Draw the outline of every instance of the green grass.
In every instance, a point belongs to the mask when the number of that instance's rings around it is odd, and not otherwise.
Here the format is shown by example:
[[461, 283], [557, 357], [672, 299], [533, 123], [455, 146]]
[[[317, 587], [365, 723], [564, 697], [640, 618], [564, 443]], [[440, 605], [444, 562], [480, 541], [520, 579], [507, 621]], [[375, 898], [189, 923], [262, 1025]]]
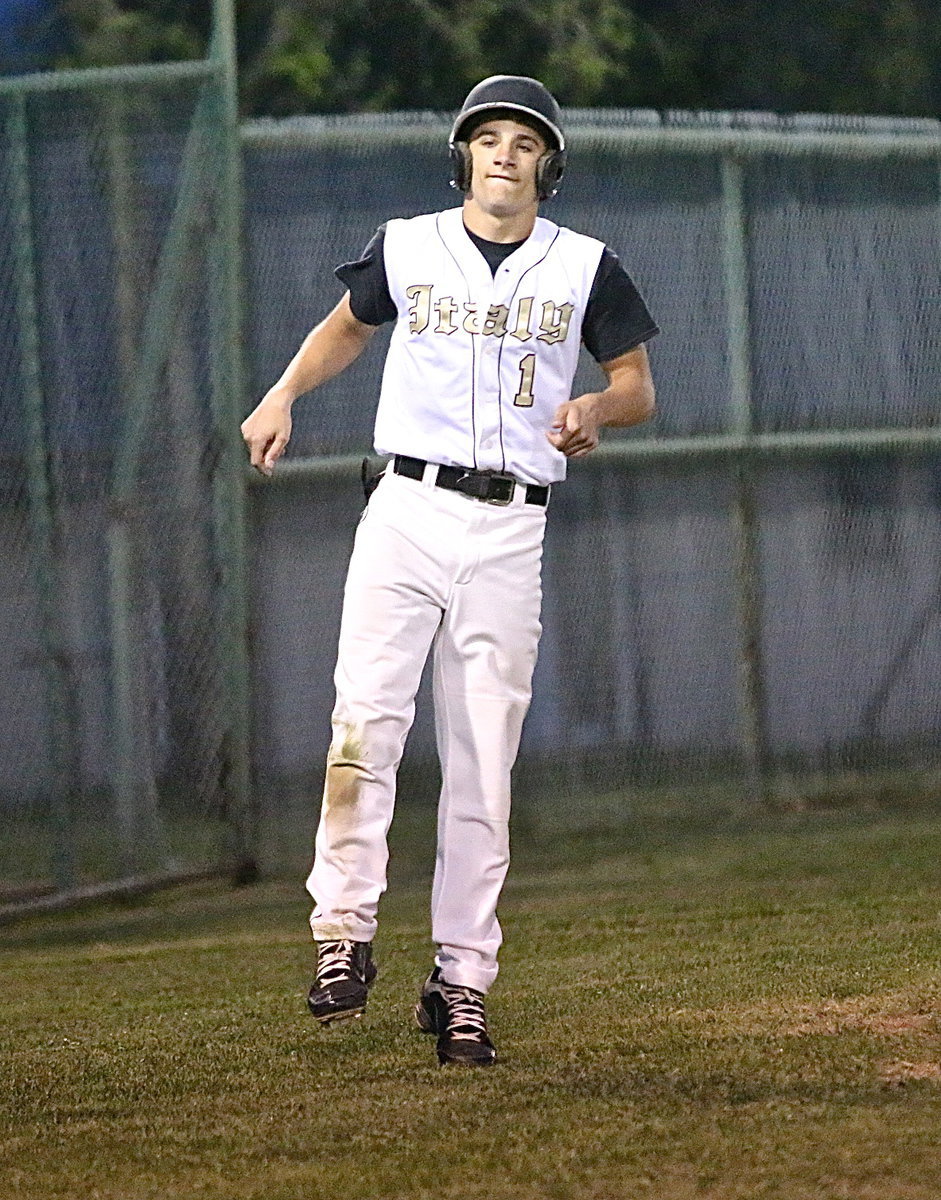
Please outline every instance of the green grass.
[[809, 813], [672, 838], [665, 825], [625, 846], [607, 836], [519, 846], [501, 912], [506, 936], [502, 974], [488, 1005], [501, 1060], [491, 1071], [439, 1070], [430, 1042], [411, 1027], [411, 1005], [430, 958], [426, 918], [430, 833], [423, 818], [404, 811], [397, 827], [393, 874], [376, 949], [381, 971], [363, 1022], [323, 1031], [308, 1019], [303, 1002], [312, 964], [302, 887], [278, 882], [236, 892], [205, 884], [131, 905], [24, 922], [0, 932], [4, 988], [0, 1043], [0, 1194], [5, 1198], [343, 1200], [604, 1200], [625, 1197], [722, 1200], [938, 1200], [941, 1115], [941, 818], [926, 814]]

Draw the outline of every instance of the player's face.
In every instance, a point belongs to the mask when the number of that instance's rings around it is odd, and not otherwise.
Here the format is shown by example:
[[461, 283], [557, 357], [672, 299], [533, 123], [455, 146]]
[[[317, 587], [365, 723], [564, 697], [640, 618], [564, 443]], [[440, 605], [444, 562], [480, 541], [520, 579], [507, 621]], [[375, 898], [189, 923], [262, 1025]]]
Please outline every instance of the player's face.
[[513, 215], [537, 204], [536, 173], [539, 159], [547, 151], [547, 144], [536, 131], [511, 119], [498, 119], [485, 122], [475, 130], [469, 142], [472, 163], [471, 196], [481, 208], [495, 216], [501, 217]]

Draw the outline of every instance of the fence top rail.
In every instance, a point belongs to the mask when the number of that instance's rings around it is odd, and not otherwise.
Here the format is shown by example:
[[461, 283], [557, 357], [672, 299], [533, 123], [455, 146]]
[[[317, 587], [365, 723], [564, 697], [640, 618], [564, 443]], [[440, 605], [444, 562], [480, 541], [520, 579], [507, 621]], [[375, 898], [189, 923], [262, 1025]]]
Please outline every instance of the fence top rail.
[[[658, 113], [646, 110], [567, 110], [566, 130], [574, 149], [610, 149], [637, 154], [669, 151], [696, 154], [731, 154], [745, 157], [764, 154], [795, 155], [819, 154], [852, 159], [941, 158], [941, 120], [855, 117], [827, 117], [810, 114], [776, 117], [772, 114], [692, 113]], [[353, 143], [421, 146], [444, 145], [452, 123], [449, 113], [415, 112], [255, 119], [243, 122], [240, 133], [245, 147], [274, 149], [341, 147]]]
[[170, 84], [185, 80], [207, 79], [219, 74], [220, 66], [213, 58], [177, 62], [95, 68], [72, 69], [15, 76], [0, 76], [0, 98], [44, 92], [71, 90], [94, 90], [99, 88], [145, 84]]
[[[602, 442], [588, 461], [614, 460], [629, 463], [658, 460], [691, 462], [720, 458], [753, 457], [769, 459], [890, 453], [935, 453], [941, 450], [941, 429], [940, 425], [917, 428], [853, 429], [767, 433], [702, 435], [687, 437], [628, 437]], [[252, 485], [262, 487], [274, 483], [302, 483], [316, 480], [359, 477], [362, 452], [329, 456], [311, 456], [286, 459], [279, 465], [273, 482], [246, 466], [247, 478]]]

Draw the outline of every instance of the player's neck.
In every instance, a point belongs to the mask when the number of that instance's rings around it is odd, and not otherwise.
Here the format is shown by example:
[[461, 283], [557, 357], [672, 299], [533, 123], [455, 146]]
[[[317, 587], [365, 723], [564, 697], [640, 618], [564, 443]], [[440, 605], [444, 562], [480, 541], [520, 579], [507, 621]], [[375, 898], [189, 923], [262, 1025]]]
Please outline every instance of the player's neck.
[[465, 199], [463, 210], [463, 218], [466, 228], [479, 237], [495, 243], [511, 243], [524, 241], [532, 233], [538, 213], [537, 205], [530, 206], [519, 212], [503, 215], [486, 211], [470, 196]]

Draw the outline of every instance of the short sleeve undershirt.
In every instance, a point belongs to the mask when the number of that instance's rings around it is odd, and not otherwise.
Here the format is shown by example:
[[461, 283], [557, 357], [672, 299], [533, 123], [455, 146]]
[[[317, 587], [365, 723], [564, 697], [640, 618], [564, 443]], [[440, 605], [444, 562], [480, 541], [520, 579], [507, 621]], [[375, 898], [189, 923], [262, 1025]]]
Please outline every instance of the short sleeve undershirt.
[[[639, 292], [613, 252], [605, 246], [591, 287], [582, 326], [582, 341], [589, 352], [600, 363], [610, 362], [660, 332]], [[334, 274], [349, 289], [351, 310], [356, 318], [366, 324], [376, 326], [395, 320], [398, 314], [388, 287], [383, 253], [385, 225], [381, 225], [371, 239], [359, 259], [338, 266]], [[507, 257], [523, 243], [493, 243], [468, 231], [468, 235], [484, 256], [493, 275]]]

